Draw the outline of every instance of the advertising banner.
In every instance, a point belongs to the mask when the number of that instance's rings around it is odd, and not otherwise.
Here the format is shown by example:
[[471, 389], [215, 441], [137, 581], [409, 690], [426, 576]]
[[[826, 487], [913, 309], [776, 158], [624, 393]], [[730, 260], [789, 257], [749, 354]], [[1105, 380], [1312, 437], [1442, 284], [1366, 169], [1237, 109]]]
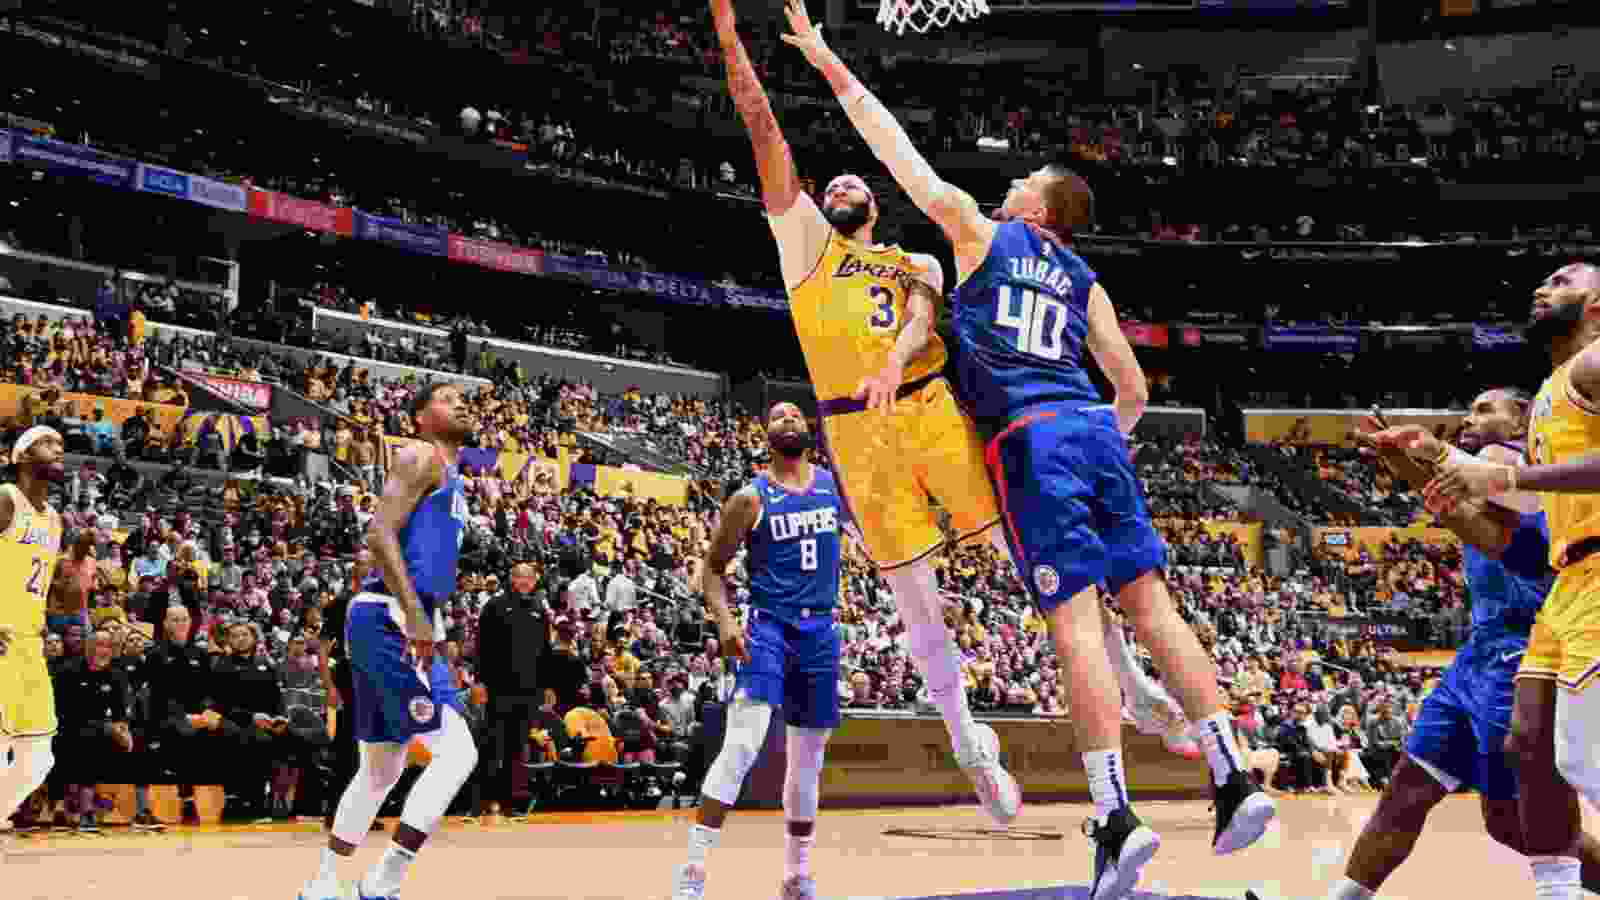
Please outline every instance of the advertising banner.
[[188, 200], [190, 187], [190, 176], [185, 173], [152, 165], [140, 164], [138, 168], [135, 189], [144, 192], [156, 193], [184, 200]]
[[1297, 618], [1304, 624], [1323, 629], [1335, 638], [1372, 640], [1379, 643], [1409, 645], [1418, 641], [1420, 637], [1419, 630], [1425, 623], [1405, 616], [1382, 615], [1369, 617], [1344, 617], [1321, 614], [1301, 614]]
[[349, 237], [354, 235], [354, 210], [347, 208], [337, 208], [271, 191], [251, 189], [249, 199], [249, 213], [256, 217], [315, 231], [338, 234]]
[[449, 251], [449, 234], [445, 229], [431, 226], [411, 224], [395, 218], [371, 215], [357, 210], [355, 214], [355, 236], [361, 239], [384, 243], [406, 251], [423, 255], [447, 256]]
[[267, 383], [196, 373], [185, 372], [187, 376], [204, 384], [219, 394], [246, 406], [264, 411], [270, 409], [272, 388]]
[[[186, 407], [76, 393], [62, 393], [57, 405], [66, 404], [65, 416], [92, 422], [94, 411], [98, 408], [103, 411], [106, 419], [118, 428], [137, 411], [144, 411], [152, 429], [170, 435], [186, 411]], [[13, 418], [23, 414], [25, 398], [43, 394], [43, 389], [13, 385], [0, 385], [0, 418]]]
[[1473, 348], [1481, 351], [1516, 350], [1526, 347], [1526, 340], [1522, 334], [1506, 328], [1479, 325], [1473, 328]]
[[240, 212], [245, 212], [248, 208], [248, 191], [241, 186], [218, 181], [195, 175], [190, 175], [188, 199], [197, 204], [219, 209]]
[[478, 265], [485, 268], [530, 275], [543, 274], [543, 251], [468, 238], [451, 233], [448, 237], [448, 256], [450, 260]]
[[132, 186], [135, 164], [131, 161], [111, 156], [85, 146], [71, 144], [31, 135], [15, 133], [13, 145], [13, 156], [19, 162], [34, 163], [58, 172], [86, 177], [106, 185], [126, 189]]
[[12, 156], [12, 133], [7, 129], [0, 129], [0, 163], [10, 163]]
[[1315, 326], [1268, 326], [1264, 332], [1264, 347], [1269, 350], [1282, 350], [1339, 353], [1353, 353], [1359, 350], [1360, 336], [1354, 329], [1339, 329]]
[[767, 308], [779, 310], [788, 308], [786, 298], [780, 293], [701, 281], [686, 277], [616, 269], [606, 263], [551, 254], [546, 254], [543, 261], [545, 273], [575, 277], [598, 287], [622, 291], [636, 291], [687, 304], [698, 305], [726, 305]]
[[1168, 347], [1169, 335], [1167, 326], [1131, 321], [1123, 321], [1121, 325], [1125, 335], [1131, 344], [1136, 347], [1164, 348]]

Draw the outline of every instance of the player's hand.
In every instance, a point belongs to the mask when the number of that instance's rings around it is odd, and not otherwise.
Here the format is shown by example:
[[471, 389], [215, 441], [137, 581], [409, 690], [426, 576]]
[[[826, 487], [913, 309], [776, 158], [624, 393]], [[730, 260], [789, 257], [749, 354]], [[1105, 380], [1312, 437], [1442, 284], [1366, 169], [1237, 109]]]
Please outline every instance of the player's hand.
[[743, 664], [750, 663], [750, 658], [746, 638], [735, 622], [729, 621], [718, 624], [721, 649], [724, 656], [738, 661]]
[[1461, 502], [1476, 497], [1490, 497], [1510, 491], [1514, 475], [1512, 467], [1499, 464], [1473, 461], [1447, 465], [1424, 489], [1424, 503], [1431, 512], [1450, 512]]
[[903, 367], [891, 362], [880, 372], [863, 380], [855, 395], [856, 399], [865, 399], [867, 410], [879, 410], [886, 414], [893, 412], [896, 396], [903, 379]]
[[813, 24], [806, 9], [805, 0], [787, 0], [785, 12], [792, 33], [781, 35], [783, 41], [799, 49], [809, 62], [819, 68], [832, 57], [832, 52], [822, 37], [822, 26]]
[[1446, 446], [1425, 427], [1413, 424], [1383, 428], [1371, 417], [1367, 417], [1358, 427], [1358, 434], [1366, 441], [1379, 448], [1400, 450], [1415, 458], [1431, 461], [1437, 458]]
[[431, 639], [410, 638], [408, 648], [414, 662], [420, 665], [431, 665], [436, 652], [436, 642]]

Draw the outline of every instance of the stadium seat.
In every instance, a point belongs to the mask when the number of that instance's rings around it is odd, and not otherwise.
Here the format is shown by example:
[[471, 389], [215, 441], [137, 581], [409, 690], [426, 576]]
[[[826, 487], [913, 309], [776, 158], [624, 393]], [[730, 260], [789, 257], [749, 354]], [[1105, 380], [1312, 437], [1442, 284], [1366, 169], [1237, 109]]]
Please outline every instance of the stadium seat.
[[681, 799], [677, 777], [681, 771], [681, 764], [674, 762], [648, 763], [641, 764], [644, 775], [660, 784], [664, 792], [671, 795], [673, 809], [681, 808]]
[[524, 763], [529, 779], [529, 804], [524, 814], [532, 815], [543, 800], [554, 799], [557, 794], [557, 785], [553, 782], [558, 764], [553, 762]]

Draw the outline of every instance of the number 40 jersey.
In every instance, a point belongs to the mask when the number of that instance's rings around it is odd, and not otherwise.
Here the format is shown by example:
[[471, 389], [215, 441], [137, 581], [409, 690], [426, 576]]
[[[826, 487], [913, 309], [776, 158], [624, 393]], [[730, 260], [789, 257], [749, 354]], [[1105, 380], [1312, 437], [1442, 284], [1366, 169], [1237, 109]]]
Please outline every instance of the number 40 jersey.
[[984, 263], [958, 287], [951, 304], [957, 393], [967, 410], [991, 437], [1028, 409], [1043, 404], [1098, 405], [1104, 402], [1083, 364], [1090, 290], [1098, 277], [1079, 256], [1019, 220], [999, 225]]

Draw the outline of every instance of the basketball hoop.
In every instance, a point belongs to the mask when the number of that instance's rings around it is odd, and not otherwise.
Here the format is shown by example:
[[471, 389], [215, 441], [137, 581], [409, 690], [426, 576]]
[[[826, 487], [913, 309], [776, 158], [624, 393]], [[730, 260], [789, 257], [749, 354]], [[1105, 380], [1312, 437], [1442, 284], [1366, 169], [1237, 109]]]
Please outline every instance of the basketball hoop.
[[952, 21], [965, 22], [990, 12], [987, 0], [881, 0], [877, 21], [886, 29], [902, 36], [907, 27], [920, 34], [936, 27], [944, 28]]

